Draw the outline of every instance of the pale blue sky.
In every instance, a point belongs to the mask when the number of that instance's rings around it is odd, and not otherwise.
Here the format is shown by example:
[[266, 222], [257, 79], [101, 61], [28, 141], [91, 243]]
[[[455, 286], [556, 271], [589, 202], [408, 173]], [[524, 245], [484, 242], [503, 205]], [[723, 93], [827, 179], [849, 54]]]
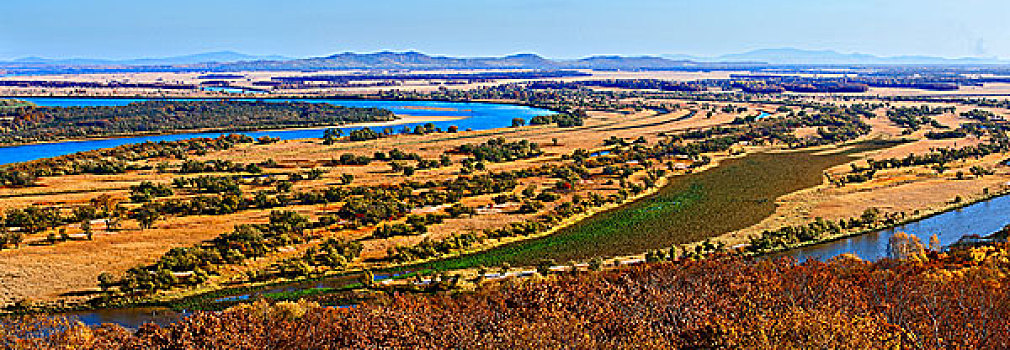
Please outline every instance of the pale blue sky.
[[1010, 2], [990, 0], [783, 0], [752, 1], [736, 0], [477, 0], [461, 1], [439, 0], [411, 1], [387, 0], [342, 1], [302, 0], [255, 0], [233, 1], [205, 0], [5, 0], [0, 3], [0, 60], [25, 56], [117, 58], [165, 56], [224, 50], [256, 54], [277, 54], [296, 57], [325, 55], [342, 51], [416, 50], [432, 54], [474, 56], [532, 52], [559, 59], [598, 54], [673, 54], [716, 55], [762, 48], [791, 47], [891, 55], [916, 54], [955, 57], [980, 55], [1010, 57]]

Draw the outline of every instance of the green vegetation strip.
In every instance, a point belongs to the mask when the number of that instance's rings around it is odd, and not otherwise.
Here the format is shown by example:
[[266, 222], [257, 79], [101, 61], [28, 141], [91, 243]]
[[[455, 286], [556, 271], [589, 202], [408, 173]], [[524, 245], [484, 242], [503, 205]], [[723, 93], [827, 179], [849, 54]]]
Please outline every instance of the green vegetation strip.
[[647, 250], [700, 241], [755, 224], [774, 213], [776, 197], [821, 184], [824, 169], [853, 160], [850, 154], [891, 146], [895, 143], [879, 142], [863, 142], [845, 151], [824, 155], [815, 155], [813, 151], [751, 154], [743, 158], [726, 160], [719, 166], [707, 171], [675, 178], [656, 194], [613, 210], [600, 213], [550, 236], [510, 244], [478, 253], [412, 267], [446, 270], [479, 266], [493, 266], [507, 263], [514, 265], [530, 265], [546, 259], [553, 259], [559, 262], [605, 256], [636, 254]]

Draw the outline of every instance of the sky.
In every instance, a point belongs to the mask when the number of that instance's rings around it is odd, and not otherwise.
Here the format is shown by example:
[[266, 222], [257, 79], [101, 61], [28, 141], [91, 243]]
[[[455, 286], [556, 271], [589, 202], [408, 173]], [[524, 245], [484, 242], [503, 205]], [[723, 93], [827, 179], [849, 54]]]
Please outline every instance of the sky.
[[114, 59], [169, 56], [227, 50], [251, 54], [311, 57], [349, 51], [362, 52], [415, 50], [430, 54], [458, 56], [494, 56], [517, 53], [537, 53], [550, 58], [574, 58], [600, 54], [641, 55], [682, 54], [710, 56], [767, 48], [827, 49], [883, 55], [926, 55], [947, 57], [1010, 56], [1010, 20], [1010, 2], [991, 0], [505, 0], [359, 0], [253, 0], [231, 1], [209, 0], [4, 0], [0, 5], [0, 60], [33, 56], [53, 58], [109, 58]]

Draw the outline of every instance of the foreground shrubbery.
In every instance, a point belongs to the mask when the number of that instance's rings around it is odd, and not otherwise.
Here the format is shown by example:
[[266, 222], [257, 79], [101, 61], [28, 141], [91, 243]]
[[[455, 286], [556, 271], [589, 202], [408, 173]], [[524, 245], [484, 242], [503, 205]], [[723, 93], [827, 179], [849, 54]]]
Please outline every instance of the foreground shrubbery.
[[[541, 280], [515, 281], [455, 296], [393, 295], [384, 301], [347, 309], [320, 308], [310, 303], [252, 304], [220, 313], [199, 314], [164, 328], [148, 324], [133, 334], [115, 326], [90, 328], [65, 322], [24, 318], [7, 319], [0, 328], [7, 345], [83, 348], [292, 348], [302, 349], [395, 347], [416, 348], [559, 348], [575, 346], [589, 348], [730, 347], [876, 348], [893, 347], [934, 348], [976, 347], [1004, 348], [1010, 344], [1010, 293], [1004, 273], [1009, 266], [1007, 246], [972, 248], [949, 254], [925, 253], [903, 261], [887, 260], [872, 263], [841, 257], [827, 263], [815, 262], [800, 264], [787, 260], [753, 262], [724, 258], [647, 265], [596, 273], [578, 273]], [[38, 326], [57, 328], [40, 334]]]

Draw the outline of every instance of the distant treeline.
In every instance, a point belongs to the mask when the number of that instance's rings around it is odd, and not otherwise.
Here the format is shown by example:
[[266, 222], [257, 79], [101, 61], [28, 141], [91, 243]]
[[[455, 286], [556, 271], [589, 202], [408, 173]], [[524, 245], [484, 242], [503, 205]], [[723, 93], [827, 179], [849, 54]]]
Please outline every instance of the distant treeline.
[[527, 86], [531, 89], [577, 89], [585, 87], [601, 87], [612, 88], [635, 89], [653, 89], [663, 91], [704, 91], [705, 87], [697, 84], [676, 82], [654, 79], [612, 79], [608, 80], [596, 80], [565, 82], [555, 81], [542, 81], [532, 82]]
[[787, 91], [802, 92], [865, 92], [870, 87], [903, 88], [938, 91], [947, 91], [956, 90], [961, 86], [974, 86], [981, 85], [984, 81], [965, 78], [954, 78], [943, 76], [928, 76], [924, 77], [899, 74], [889, 75], [863, 75], [856, 77], [832, 77], [824, 78], [818, 77], [776, 76], [761, 74], [733, 74], [730, 80], [710, 80], [706, 83], [721, 85], [729, 84], [731, 87], [740, 88], [749, 93], [775, 93]]
[[504, 79], [533, 79], [590, 76], [590, 74], [571, 70], [549, 70], [543, 71], [486, 72], [478, 73], [426, 73], [404, 74], [351, 74], [284, 77], [271, 77], [272, 81], [287, 83], [322, 82], [341, 82], [371, 80], [452, 80], [481, 81]]
[[60, 107], [25, 106], [0, 110], [0, 143], [19, 143], [140, 133], [151, 133], [201, 129], [225, 129], [234, 130], [318, 126], [359, 122], [388, 121], [396, 118], [391, 111], [377, 108], [351, 108], [322, 103], [290, 102], [237, 101], [219, 100], [188, 101], [163, 100], [135, 102], [123, 106]]
[[245, 79], [247, 76], [239, 74], [219, 73], [212, 73], [210, 74], [206, 74], [198, 76], [198, 79]]
[[190, 89], [196, 89], [197, 85], [187, 84], [149, 83], [138, 83], [110, 82], [106, 83], [100, 82], [70, 81], [25, 80], [0, 80], [0, 86], [9, 87], [27, 87], [54, 88], [136, 88], [169, 89], [181, 90]]

